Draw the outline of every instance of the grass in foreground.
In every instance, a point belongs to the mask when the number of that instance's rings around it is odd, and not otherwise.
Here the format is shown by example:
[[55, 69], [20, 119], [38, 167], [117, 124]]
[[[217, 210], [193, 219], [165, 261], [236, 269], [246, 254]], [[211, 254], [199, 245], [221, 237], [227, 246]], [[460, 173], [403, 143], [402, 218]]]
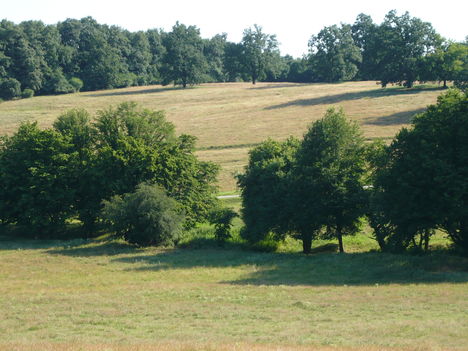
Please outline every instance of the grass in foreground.
[[383, 137], [391, 138], [403, 125], [407, 125], [414, 114], [423, 111], [427, 105], [435, 103], [437, 96], [443, 91], [433, 86], [410, 89], [393, 88], [382, 89], [374, 82], [348, 82], [337, 84], [259, 83], [254, 86], [249, 83], [206, 84], [190, 89], [177, 89], [158, 86], [139, 87], [55, 96], [45, 96], [15, 101], [4, 102], [0, 104], [0, 134], [13, 133], [21, 120], [38, 120], [42, 126], [49, 126], [62, 113], [71, 108], [84, 108], [93, 113], [98, 110], [125, 101], [134, 101], [147, 108], [166, 111], [168, 119], [175, 123], [178, 133], [192, 134], [198, 137], [198, 154], [202, 159], [215, 161], [223, 167], [220, 177], [221, 190], [235, 190], [235, 182], [233, 174], [240, 172], [247, 161], [247, 153], [250, 148], [269, 137], [276, 139], [284, 139], [291, 135], [302, 136], [309, 124], [322, 117], [327, 108], [333, 105], [342, 106], [349, 117], [359, 122], [367, 138]]
[[467, 259], [435, 253], [419, 256], [359, 252], [347, 254], [321, 253], [307, 256], [296, 253], [264, 253], [248, 251], [230, 244], [224, 249], [216, 248], [184, 249], [136, 248], [119, 241], [54, 241], [44, 242], [1, 240], [0, 245], [0, 331], [0, 350], [297, 350], [305, 350], [308, 345], [327, 349], [331, 346], [360, 350], [376, 350], [385, 347], [399, 349], [464, 349], [468, 342], [468, 265]]

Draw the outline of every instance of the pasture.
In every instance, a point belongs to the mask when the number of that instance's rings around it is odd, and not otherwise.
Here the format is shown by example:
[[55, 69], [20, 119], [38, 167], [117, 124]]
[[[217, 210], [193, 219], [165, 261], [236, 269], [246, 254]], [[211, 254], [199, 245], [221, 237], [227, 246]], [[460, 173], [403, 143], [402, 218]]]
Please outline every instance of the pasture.
[[175, 124], [177, 132], [195, 135], [198, 139], [198, 154], [202, 159], [214, 161], [222, 166], [219, 182], [221, 191], [235, 190], [234, 174], [242, 170], [247, 161], [249, 148], [270, 137], [276, 139], [284, 139], [291, 135], [301, 136], [311, 122], [321, 117], [329, 106], [342, 106], [349, 117], [359, 122], [366, 138], [381, 138], [390, 139], [403, 126], [407, 125], [414, 114], [423, 111], [426, 106], [435, 102], [437, 97], [443, 91], [434, 86], [418, 86], [410, 90], [393, 87], [383, 89], [373, 82], [350, 82], [335, 84], [257, 83], [255, 86], [249, 83], [204, 84], [193, 88], [184, 89], [158, 86], [136, 87], [112, 90], [88, 92], [57, 96], [41, 96], [28, 99], [4, 102], [0, 104], [0, 134], [9, 134], [15, 131], [20, 121], [37, 120], [42, 127], [50, 126], [60, 114], [71, 108], [84, 108], [93, 113], [101, 109], [126, 101], [134, 101], [147, 108], [166, 111], [167, 118]]

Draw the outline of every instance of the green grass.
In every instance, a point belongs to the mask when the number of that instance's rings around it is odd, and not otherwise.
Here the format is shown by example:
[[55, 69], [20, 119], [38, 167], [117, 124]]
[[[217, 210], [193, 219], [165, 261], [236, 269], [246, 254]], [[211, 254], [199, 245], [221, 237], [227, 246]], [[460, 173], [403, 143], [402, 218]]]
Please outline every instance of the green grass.
[[319, 253], [307, 256], [290, 252], [270, 253], [253, 252], [233, 243], [224, 248], [204, 246], [184, 249], [136, 248], [121, 241], [51, 241], [47, 242], [0, 240], [0, 331], [0, 345], [30, 345], [34, 349], [44, 343], [71, 345], [93, 345], [110, 344], [109, 349], [118, 345], [153, 344], [174, 345], [181, 341], [194, 345], [192, 349], [206, 349], [204, 345], [214, 345], [213, 350], [230, 345], [248, 345], [233, 349], [250, 350], [255, 345], [283, 345], [298, 349], [302, 345], [353, 347], [363, 349], [374, 346], [421, 349], [463, 349], [468, 343], [468, 265], [467, 259], [435, 253], [428, 255], [395, 255], [367, 252], [358, 252], [345, 254]]

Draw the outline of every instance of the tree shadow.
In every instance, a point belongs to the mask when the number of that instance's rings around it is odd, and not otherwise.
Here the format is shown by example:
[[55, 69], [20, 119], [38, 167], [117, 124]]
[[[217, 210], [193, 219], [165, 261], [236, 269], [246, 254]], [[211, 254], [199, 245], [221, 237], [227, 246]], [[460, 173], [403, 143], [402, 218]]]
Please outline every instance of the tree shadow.
[[113, 256], [125, 254], [135, 254], [141, 252], [142, 249], [122, 241], [113, 241], [105, 240], [99, 241], [94, 240], [76, 245], [67, 245], [63, 245], [60, 249], [54, 248], [45, 252], [49, 253], [47, 254], [75, 257], [83, 257], [106, 256]]
[[264, 83], [260, 86], [253, 85], [246, 89], [261, 90], [271, 89], [280, 88], [284, 88], [299, 87], [308, 85], [312, 85], [311, 84], [303, 83], [274, 83], [266, 84]]
[[324, 253], [310, 255], [279, 253], [263, 253], [241, 250], [205, 249], [199, 250], [179, 249], [155, 253], [157, 254], [117, 258], [112, 262], [128, 263], [138, 263], [137, 267], [129, 269], [137, 271], [157, 271], [177, 269], [189, 269], [199, 267], [243, 267], [247, 273], [238, 279], [221, 282], [226, 284], [241, 285], [288, 285], [292, 286], [301, 285], [313, 286], [332, 285], [340, 286], [345, 285], [404, 284], [425, 283], [441, 283], [445, 282], [458, 283], [468, 282], [468, 259], [448, 255], [436, 254], [416, 256], [407, 254], [403, 255], [388, 254], [375, 252], [346, 254]]
[[443, 88], [435, 87], [437, 88], [429, 88], [413, 88], [409, 89], [401, 88], [396, 88], [374, 89], [365, 91], [351, 92], [333, 95], [327, 95], [306, 99], [299, 99], [280, 104], [270, 106], [265, 108], [267, 110], [281, 109], [293, 106], [303, 106], [301, 107], [320, 105], [330, 105], [339, 103], [345, 101], [357, 100], [365, 98], [376, 98], [400, 95], [409, 95], [418, 94], [425, 91], [443, 90]]
[[96, 92], [90, 94], [86, 94], [86, 96], [93, 97], [98, 97], [121, 96], [127, 96], [145, 94], [159, 93], [167, 91], [175, 90], [179, 90], [184, 89], [181, 87], [157, 87], [159, 88], [155, 88], [140, 90], [135, 90], [129, 91], [122, 89], [122, 91], [116, 91], [112, 92], [106, 91], [96, 93]]
[[400, 112], [385, 116], [375, 117], [366, 118], [363, 122], [363, 124], [372, 125], [383, 126], [398, 125], [405, 124], [409, 124], [414, 116], [425, 111], [425, 107], [413, 110]]

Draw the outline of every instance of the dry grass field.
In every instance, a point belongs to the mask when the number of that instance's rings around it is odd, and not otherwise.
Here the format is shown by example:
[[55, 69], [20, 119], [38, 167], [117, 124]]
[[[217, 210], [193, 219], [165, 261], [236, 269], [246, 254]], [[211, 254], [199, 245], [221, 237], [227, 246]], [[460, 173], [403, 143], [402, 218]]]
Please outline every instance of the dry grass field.
[[72, 108], [84, 108], [93, 113], [100, 109], [126, 101], [134, 101], [147, 108], [166, 111], [168, 119], [175, 123], [178, 133], [192, 134], [198, 137], [199, 156], [203, 159], [215, 161], [223, 167], [220, 177], [220, 191], [235, 190], [234, 173], [240, 172], [247, 161], [248, 148], [268, 138], [284, 139], [291, 135], [301, 136], [311, 122], [321, 117], [329, 106], [342, 106], [350, 118], [359, 122], [366, 138], [391, 138], [402, 126], [407, 125], [413, 115], [424, 110], [427, 105], [434, 103], [442, 90], [431, 88], [406, 90], [398, 88], [381, 89], [375, 82], [350, 82], [335, 84], [258, 83], [254, 86], [248, 83], [207, 84], [186, 89], [156, 86], [139, 87], [55, 96], [36, 97], [28, 99], [0, 103], [0, 134], [8, 134], [14, 132], [21, 120], [38, 120], [41, 126], [49, 126], [63, 112]]

